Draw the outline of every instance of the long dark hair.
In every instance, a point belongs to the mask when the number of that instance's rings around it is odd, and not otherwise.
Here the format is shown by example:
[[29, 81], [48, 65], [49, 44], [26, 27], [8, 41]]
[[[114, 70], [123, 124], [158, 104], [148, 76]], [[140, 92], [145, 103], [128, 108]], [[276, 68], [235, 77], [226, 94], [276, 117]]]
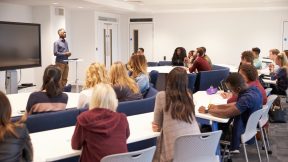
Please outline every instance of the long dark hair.
[[63, 88], [60, 83], [61, 77], [61, 70], [55, 65], [50, 65], [45, 69], [44, 73], [43, 78], [42, 90], [46, 90], [48, 97], [53, 97], [58, 96], [62, 93], [63, 89]]
[[0, 91], [0, 142], [4, 140], [4, 137], [7, 133], [14, 136], [18, 138], [18, 136], [16, 132], [15, 131], [15, 127], [19, 126], [18, 125], [18, 123], [15, 123], [11, 122], [11, 114], [12, 112], [10, 103], [7, 97], [4, 93]]
[[[177, 58], [180, 57], [182, 59], [184, 59], [187, 55], [185, 48], [181, 47], [177, 47], [174, 51], [174, 53], [172, 59], [172, 60]], [[181, 52], [179, 56], [177, 55], [177, 51], [179, 48]]]
[[180, 67], [175, 67], [168, 75], [168, 76], [166, 88], [166, 106], [165, 111], [168, 112], [171, 108], [171, 113], [172, 119], [175, 119], [187, 122], [188, 123], [192, 123], [195, 112], [194, 108], [195, 108], [193, 101], [193, 97], [191, 92], [188, 88], [188, 78], [187, 73], [185, 69]]

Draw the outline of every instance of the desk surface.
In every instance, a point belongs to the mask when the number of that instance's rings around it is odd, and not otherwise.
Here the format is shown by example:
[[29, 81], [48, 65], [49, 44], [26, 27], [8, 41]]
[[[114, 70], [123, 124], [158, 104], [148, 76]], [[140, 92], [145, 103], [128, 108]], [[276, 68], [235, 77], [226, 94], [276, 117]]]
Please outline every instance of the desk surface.
[[[68, 127], [57, 129], [30, 134], [33, 146], [34, 152], [34, 161], [36, 162], [49, 161], [53, 161], [71, 157], [80, 155], [82, 151], [76, 150], [71, 149], [71, 139], [74, 132], [75, 126], [70, 126], [72, 127]], [[161, 134], [158, 132], [153, 132], [151, 124], [153, 120], [153, 113], [146, 113], [138, 115], [130, 116], [129, 115], [128, 119], [130, 130], [130, 136], [127, 141], [127, 143], [131, 143], [139, 141], [156, 137]]]
[[[152, 67], [148, 67], [147, 70], [148, 74], [149, 73], [153, 70], [155, 70], [159, 72], [159, 73], [163, 73], [166, 74], [170, 73], [170, 71], [176, 67], [181, 67], [186, 69], [186, 67], [182, 66], [156, 66]], [[187, 73], [191, 73], [188, 71], [187, 69]]]
[[221, 104], [225, 104], [227, 103], [227, 99], [223, 99], [220, 95], [221, 92], [219, 90], [216, 94], [210, 95], [207, 94], [206, 91], [199, 91], [193, 94], [193, 99], [195, 106], [195, 116], [201, 118], [209, 120], [214, 121], [221, 123], [227, 123], [229, 119], [227, 118], [223, 118], [215, 117], [209, 114], [203, 114], [198, 112], [199, 107], [202, 106], [206, 107], [207, 108], [209, 104], [213, 104], [217, 105]]
[[[28, 93], [9, 94], [7, 96], [10, 102], [12, 109], [12, 117], [20, 116], [23, 115], [23, 111], [22, 114], [20, 111], [24, 110], [25, 112], [27, 103], [29, 97], [31, 93], [32, 92], [28, 92]], [[78, 106], [79, 98], [80, 94], [79, 93], [75, 93], [65, 92], [68, 96], [68, 102], [66, 108], [74, 108]]]

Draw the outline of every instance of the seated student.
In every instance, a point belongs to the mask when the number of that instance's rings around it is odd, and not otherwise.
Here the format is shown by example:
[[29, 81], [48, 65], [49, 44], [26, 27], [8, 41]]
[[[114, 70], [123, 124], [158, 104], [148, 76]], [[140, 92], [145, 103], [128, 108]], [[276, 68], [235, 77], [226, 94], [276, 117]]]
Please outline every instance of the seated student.
[[271, 49], [269, 52], [269, 58], [273, 61], [270, 65], [269, 63], [269, 70], [271, 71], [273, 68], [273, 72], [277, 72], [279, 68], [279, 67], [276, 63], [276, 59], [277, 55], [281, 52], [277, 49]]
[[120, 62], [116, 62], [111, 66], [110, 73], [110, 81], [114, 90], [115, 90], [116, 94], [117, 97], [119, 102], [126, 101], [128, 101], [142, 99], [143, 97], [136, 82], [131, 78], [129, 77], [124, 65]]
[[83, 90], [79, 93], [81, 94], [79, 100], [78, 107], [81, 108], [87, 106], [90, 100], [90, 98], [92, 95], [93, 90], [94, 86], [95, 86], [100, 83], [109, 83], [108, 75], [105, 66], [102, 64], [96, 63], [92, 63], [86, 71], [86, 77], [85, 84]]
[[26, 119], [25, 120], [25, 116], [19, 121], [15, 123], [11, 122], [11, 112], [12, 114], [11, 106], [8, 99], [3, 92], [0, 91], [0, 161], [3, 162], [32, 162], [33, 160], [33, 153], [32, 144], [30, 138], [29, 133], [24, 123]]
[[71, 141], [72, 149], [81, 150], [82, 148], [82, 153], [80, 157], [80, 162], [99, 162], [104, 157], [108, 155], [120, 153], [124, 153], [128, 151], [126, 142], [130, 134], [128, 122], [125, 114], [116, 112], [116, 110], [118, 103], [115, 92], [112, 87], [108, 84], [100, 83], [95, 86], [91, 99], [88, 111], [82, 113], [77, 117], [77, 121], [74, 133]]
[[189, 68], [190, 73], [194, 72], [198, 71], [196, 72], [207, 71], [211, 71], [212, 68], [209, 63], [204, 57], [204, 55], [205, 57], [204, 52], [202, 48], [197, 48], [197, 55], [198, 55], [196, 59], [193, 63], [192, 67]]
[[208, 62], [211, 67], [212, 67], [212, 62], [210, 58], [206, 53], [206, 48], [204, 47], [199, 47], [202, 48], [204, 53], [204, 57]]
[[252, 47], [253, 57], [254, 55], [253, 65], [254, 65], [256, 69], [261, 69], [262, 67], [262, 63], [260, 59], [259, 58], [260, 52], [261, 52], [259, 48], [257, 47], [253, 48]]
[[[262, 103], [264, 106], [267, 102], [267, 99], [266, 92], [262, 85], [261, 84], [258, 79], [258, 74], [257, 70], [253, 65], [249, 64], [243, 64], [240, 66], [239, 73], [240, 74], [241, 74], [248, 86], [254, 86], [261, 92], [263, 99]], [[234, 94], [225, 92], [220, 95], [224, 98], [228, 98], [227, 103], [232, 103], [237, 101], [237, 96]]]
[[188, 57], [185, 57], [184, 60], [184, 66], [189, 68], [190, 67], [191, 67], [193, 63], [197, 56], [196, 52], [193, 50], [191, 50], [190, 52], [189, 50]]
[[[241, 60], [240, 64], [238, 68], [238, 73], [240, 69], [240, 67], [243, 63], [244, 64], [253, 65], [254, 67], [254, 61], [253, 63], [254, 59], [253, 52], [251, 51], [246, 51], [242, 52], [241, 56]], [[261, 84], [263, 88], [266, 88], [265, 84], [260, 75], [258, 78], [259, 83]]]
[[279, 67], [279, 69], [275, 72], [276, 71], [272, 68], [270, 73], [272, 81], [277, 79], [276, 84], [275, 86], [272, 86], [272, 90], [271, 93], [274, 94], [281, 95], [285, 95], [286, 97], [286, 91], [288, 87], [287, 69], [287, 58], [284, 52], [277, 54], [275, 61], [276, 65], [280, 66]]
[[42, 86], [41, 91], [37, 92], [33, 92], [29, 97], [26, 108], [27, 113], [30, 114], [40, 113], [45, 112], [56, 111], [65, 110], [68, 100], [68, 95], [65, 93], [63, 93], [63, 88], [61, 84], [61, 70], [55, 65], [50, 65], [45, 69], [43, 77], [43, 82]]
[[175, 66], [184, 66], [184, 60], [187, 56], [185, 48], [181, 47], [177, 47], [174, 52], [172, 59], [172, 65]]
[[144, 55], [144, 48], [138, 48], [137, 53], [137, 55]]
[[[243, 134], [249, 117], [252, 113], [262, 108], [262, 97], [261, 93], [257, 88], [253, 86], [249, 87], [245, 82], [244, 78], [240, 74], [236, 73], [231, 73], [225, 81], [227, 86], [232, 92], [234, 94], [238, 96], [236, 104], [234, 103], [227, 104], [221, 105], [216, 105], [210, 104], [208, 107], [208, 111], [205, 110], [205, 107], [201, 106], [199, 109], [199, 113], [208, 113], [214, 116], [222, 118], [229, 118], [234, 117], [234, 120], [232, 130], [232, 136], [231, 140], [230, 151], [235, 153], [239, 153], [240, 141], [241, 134]], [[228, 125], [225, 126], [228, 127]]]
[[253, 65], [254, 58], [253, 53], [252, 51], [245, 51], [241, 53], [241, 61], [239, 67], [240, 70], [240, 66], [243, 64], [248, 64]]
[[146, 59], [144, 55], [135, 55], [131, 57], [131, 67], [133, 71], [132, 70], [131, 76], [136, 82], [138, 85], [142, 94], [145, 94], [148, 90], [150, 86], [149, 82], [149, 78], [147, 72], [147, 63]]
[[197, 122], [195, 117], [195, 113], [192, 92], [188, 88], [188, 80], [187, 73], [185, 69], [180, 67], [175, 67], [168, 75], [166, 89], [166, 91], [159, 92], [156, 97], [154, 112], [154, 120], [152, 126], [153, 131], [157, 132], [161, 132], [161, 136], [157, 140], [157, 147], [154, 155], [153, 162], [168, 162], [173, 161], [174, 151], [174, 143], [177, 137], [189, 134], [199, 134], [200, 130]]

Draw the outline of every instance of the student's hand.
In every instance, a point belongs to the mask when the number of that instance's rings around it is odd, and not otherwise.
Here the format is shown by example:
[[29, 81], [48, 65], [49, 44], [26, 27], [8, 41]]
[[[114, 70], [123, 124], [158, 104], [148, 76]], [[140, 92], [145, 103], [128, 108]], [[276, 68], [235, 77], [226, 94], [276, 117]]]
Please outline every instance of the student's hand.
[[216, 105], [212, 104], [209, 104], [208, 106], [208, 110], [211, 110], [216, 108]]
[[205, 114], [206, 112], [206, 108], [203, 106], [201, 106], [198, 110], [199, 113]]
[[157, 124], [153, 122], [152, 123], [152, 128], [153, 132], [160, 132], [160, 128], [159, 128], [158, 124]]
[[274, 64], [270, 63], [272, 64], [269, 64], [269, 70], [270, 72], [274, 72]]
[[220, 94], [221, 97], [225, 99], [231, 98], [232, 96], [232, 94], [227, 92], [224, 92]]
[[69, 57], [71, 56], [71, 52], [66, 52], [65, 55]]

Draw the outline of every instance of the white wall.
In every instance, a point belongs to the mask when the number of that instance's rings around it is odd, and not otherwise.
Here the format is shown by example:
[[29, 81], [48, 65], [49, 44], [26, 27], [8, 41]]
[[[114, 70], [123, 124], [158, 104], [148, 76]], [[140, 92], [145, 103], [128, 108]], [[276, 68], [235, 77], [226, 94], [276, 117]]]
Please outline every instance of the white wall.
[[[96, 55], [95, 32], [95, 24], [94, 13], [93, 11], [71, 10], [70, 9], [71, 19], [67, 23], [67, 27], [69, 26], [70, 30], [69, 34], [67, 31], [67, 38], [69, 38], [72, 40], [69, 43], [72, 54], [71, 58], [80, 58], [84, 60], [82, 62], [78, 62], [78, 78], [81, 82], [86, 79], [85, 78], [85, 73], [86, 69], [92, 62], [96, 62]], [[69, 73], [68, 82], [71, 83], [75, 83], [76, 75], [76, 63], [72, 62], [73, 63], [69, 63]]]
[[188, 51], [204, 45], [207, 49], [207, 53], [212, 59], [213, 63], [221, 63], [239, 65], [241, 51], [252, 49], [250, 48], [257, 46], [262, 50], [261, 55], [267, 57], [269, 49], [274, 48], [281, 49], [282, 29], [283, 20], [288, 20], [288, 10], [244, 10], [242, 11], [226, 11], [204, 12], [162, 13], [142, 16], [145, 17], [154, 17], [154, 25], [155, 29], [154, 42], [154, 57], [155, 61], [163, 60], [163, 56], [167, 56], [167, 59], [171, 59], [174, 49], [178, 46], [183, 46]]
[[[32, 8], [28, 6], [21, 5], [17, 5], [5, 3], [0, 3], [0, 21], [4, 21], [21, 22], [31, 23], [32, 21]], [[23, 83], [28, 82], [35, 82], [35, 77], [30, 75], [34, 73], [34, 69], [23, 69], [22, 72], [21, 82]], [[0, 90], [5, 92], [5, 72], [1, 71], [0, 74]], [[19, 81], [20, 77], [18, 74], [18, 79]]]

